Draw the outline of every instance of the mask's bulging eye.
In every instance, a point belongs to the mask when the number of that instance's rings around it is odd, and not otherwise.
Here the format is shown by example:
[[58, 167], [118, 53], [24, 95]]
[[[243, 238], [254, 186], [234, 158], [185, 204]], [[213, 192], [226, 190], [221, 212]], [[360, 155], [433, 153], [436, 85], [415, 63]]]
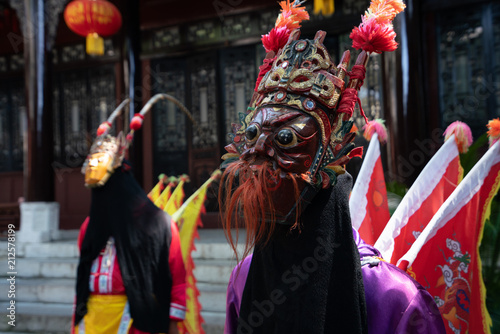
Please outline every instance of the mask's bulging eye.
[[276, 136], [276, 140], [279, 145], [283, 147], [288, 147], [296, 144], [297, 143], [297, 139], [295, 133], [290, 129], [281, 129]]
[[245, 136], [248, 142], [251, 143], [255, 142], [257, 139], [260, 131], [259, 130], [258, 126], [254, 124], [252, 124], [248, 126], [245, 132]]

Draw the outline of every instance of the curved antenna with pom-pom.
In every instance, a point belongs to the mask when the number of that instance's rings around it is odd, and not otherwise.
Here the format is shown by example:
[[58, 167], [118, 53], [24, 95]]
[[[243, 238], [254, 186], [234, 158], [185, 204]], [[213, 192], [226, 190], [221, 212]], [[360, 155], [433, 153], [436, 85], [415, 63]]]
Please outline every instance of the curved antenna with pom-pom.
[[462, 154], [467, 152], [473, 141], [473, 139], [470, 127], [466, 123], [459, 121], [455, 121], [448, 126], [445, 131], [443, 135], [445, 136], [445, 141], [449, 139], [454, 133], [455, 137], [455, 141], [457, 145], [460, 154]]
[[162, 100], [166, 100], [172, 102], [182, 110], [190, 120], [196, 128], [198, 127], [193, 117], [187, 108], [178, 100], [172, 96], [164, 93], [159, 93], [150, 98], [141, 110], [140, 112], [135, 114], [132, 119], [130, 123], [130, 131], [127, 135], [127, 140], [130, 144], [133, 138], [134, 132], [138, 130], [142, 127], [144, 116], [152, 107], [156, 103]]
[[108, 134], [116, 117], [120, 114], [124, 107], [130, 103], [130, 99], [128, 98], [127, 98], [113, 111], [106, 121], [100, 124], [97, 130], [97, 136], [105, 135]]

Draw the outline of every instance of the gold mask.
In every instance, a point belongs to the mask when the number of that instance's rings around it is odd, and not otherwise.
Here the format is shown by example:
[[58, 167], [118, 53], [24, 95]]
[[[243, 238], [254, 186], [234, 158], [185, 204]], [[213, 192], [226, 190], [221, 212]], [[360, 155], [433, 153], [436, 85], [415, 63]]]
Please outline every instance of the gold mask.
[[96, 187], [103, 186], [107, 181], [116, 168], [118, 168], [122, 164], [127, 146], [123, 133], [121, 133], [116, 137], [107, 134], [97, 137], [91, 147], [90, 152], [82, 168], [82, 172], [85, 176], [85, 187]]

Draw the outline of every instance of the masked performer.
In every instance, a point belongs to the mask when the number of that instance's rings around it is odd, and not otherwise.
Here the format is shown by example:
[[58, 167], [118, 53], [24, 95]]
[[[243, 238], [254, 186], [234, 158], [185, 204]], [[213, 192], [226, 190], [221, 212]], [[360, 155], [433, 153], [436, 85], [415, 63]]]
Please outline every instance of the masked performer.
[[[260, 74], [248, 113], [243, 119], [241, 127], [236, 127], [232, 143], [227, 148], [219, 197], [228, 239], [235, 249], [231, 229], [242, 224], [246, 229], [246, 256], [254, 248], [253, 254], [234, 269], [228, 288], [225, 333], [312, 333], [445, 333], [442, 321], [433, 299], [420, 285], [401, 270], [380, 260], [378, 251], [361, 241], [351, 226], [348, 203], [352, 180], [343, 167], [350, 159], [360, 153], [352, 144], [355, 134], [350, 132], [353, 123], [351, 119], [359, 88], [364, 78], [367, 52], [362, 51], [351, 71], [347, 72], [349, 52], [345, 52], [338, 67], [334, 65], [323, 43], [326, 34], [320, 30], [312, 40], [300, 39], [296, 23], [308, 14], [295, 3], [281, 2], [283, 9], [276, 26], [263, 40], [268, 53]], [[293, 24], [279, 26], [290, 17]], [[351, 78], [344, 88], [345, 75]]]
[[[185, 315], [185, 279], [186, 275], [181, 253], [178, 228], [167, 214], [154, 205], [132, 175], [129, 163], [123, 159], [132, 139], [133, 131], [125, 138], [122, 133], [115, 137], [107, 134], [111, 121], [102, 124], [82, 170], [85, 175], [85, 185], [91, 188], [91, 202], [90, 215], [81, 227], [78, 243], [80, 248], [80, 258], [77, 275], [77, 290], [73, 333], [126, 333], [130, 334], [149, 333], [177, 333], [177, 321], [183, 320]], [[137, 114], [132, 121], [131, 128], [136, 129], [140, 127], [141, 122], [136, 120], [142, 116]]]

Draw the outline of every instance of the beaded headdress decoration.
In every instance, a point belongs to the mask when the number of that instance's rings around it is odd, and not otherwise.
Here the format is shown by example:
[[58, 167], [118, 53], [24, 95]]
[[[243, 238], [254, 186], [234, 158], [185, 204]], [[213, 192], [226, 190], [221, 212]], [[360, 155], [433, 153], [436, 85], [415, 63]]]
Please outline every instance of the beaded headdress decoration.
[[[307, 173], [300, 176], [314, 186], [325, 188], [336, 183], [336, 175], [344, 172], [343, 166], [352, 158], [362, 154], [362, 148], [354, 148], [353, 142], [355, 134], [350, 131], [353, 125], [352, 116], [357, 101], [359, 105], [358, 91], [362, 86], [366, 71], [365, 67], [371, 52], [394, 51], [397, 47], [392, 21], [397, 13], [401, 12], [405, 7], [401, 0], [374, 0], [362, 18], [362, 23], [353, 29], [350, 37], [353, 41], [353, 47], [362, 50], [358, 56], [355, 64], [349, 72], [350, 51], [345, 51], [338, 65], [334, 64], [323, 43], [326, 33], [319, 30], [313, 40], [304, 39], [300, 40], [300, 25], [303, 20], [308, 20], [309, 16], [305, 8], [300, 6], [303, 2], [280, 1], [282, 9], [275, 26], [267, 35], [262, 36], [263, 45], [267, 52], [266, 58], [261, 66], [254, 93], [247, 114], [240, 114], [240, 124], [233, 124], [233, 142], [225, 148], [228, 153], [223, 156], [226, 163], [238, 158], [244, 149], [246, 128], [253, 118], [255, 111], [259, 108], [267, 105], [292, 107], [310, 115], [315, 118], [321, 129], [321, 145]], [[360, 105], [361, 115], [367, 120]]]
[[194, 123], [193, 117], [187, 108], [179, 101], [175, 98], [167, 94], [156, 94], [146, 103], [139, 113], [135, 114], [131, 120], [129, 127], [131, 129], [125, 137], [121, 131], [116, 137], [109, 134], [111, 128], [114, 121], [124, 108], [131, 101], [128, 99], [124, 100], [113, 112], [106, 121], [99, 126], [97, 132], [97, 136], [92, 145], [90, 151], [82, 168], [82, 172], [85, 176], [85, 187], [96, 187], [103, 186], [118, 167], [121, 167], [127, 151], [133, 140], [134, 133], [142, 127], [144, 116], [152, 107], [155, 103], [161, 100], [167, 100], [172, 102], [180, 108], [188, 117]]

